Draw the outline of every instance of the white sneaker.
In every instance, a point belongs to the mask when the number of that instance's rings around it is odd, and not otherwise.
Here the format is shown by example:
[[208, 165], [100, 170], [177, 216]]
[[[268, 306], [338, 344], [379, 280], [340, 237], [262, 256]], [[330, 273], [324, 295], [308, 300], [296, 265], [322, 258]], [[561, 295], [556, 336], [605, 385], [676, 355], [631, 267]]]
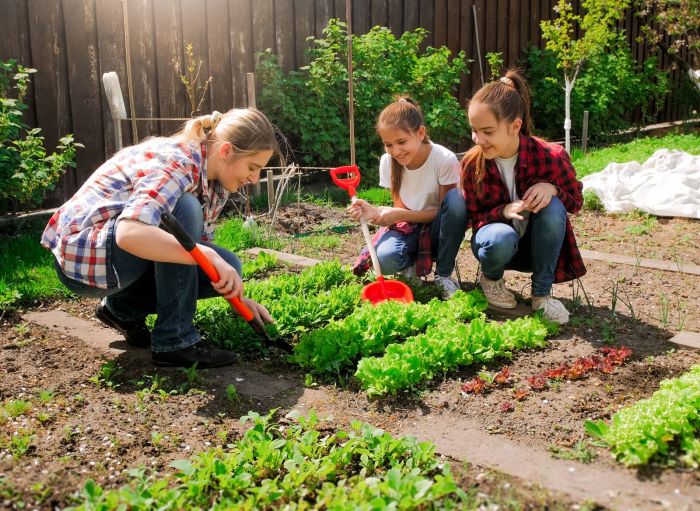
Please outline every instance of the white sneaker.
[[412, 265], [407, 267], [399, 272], [408, 282], [411, 286], [415, 287], [419, 287], [423, 284], [423, 280], [417, 276], [416, 271], [416, 267], [415, 263]]
[[494, 280], [488, 279], [482, 272], [480, 275], [480, 283], [487, 300], [492, 306], [509, 309], [516, 308], [517, 304], [514, 294], [509, 291], [505, 286], [504, 279]]
[[542, 309], [544, 318], [562, 325], [568, 323], [569, 319], [569, 313], [561, 301], [555, 299], [550, 296], [546, 296], [540, 297], [532, 296], [532, 309], [535, 311]]
[[448, 299], [452, 297], [455, 293], [461, 289], [457, 282], [450, 277], [445, 277], [437, 275], [435, 277], [435, 284], [439, 287], [441, 291], [441, 295], [443, 299]]

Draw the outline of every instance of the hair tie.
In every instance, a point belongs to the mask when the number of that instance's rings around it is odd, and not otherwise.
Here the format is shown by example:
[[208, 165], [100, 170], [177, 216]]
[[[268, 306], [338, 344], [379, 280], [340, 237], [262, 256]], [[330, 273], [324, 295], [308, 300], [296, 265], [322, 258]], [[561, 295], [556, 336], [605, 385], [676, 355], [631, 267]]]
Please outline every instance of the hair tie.
[[397, 101], [400, 102], [408, 102], [405, 98], [401, 98]]
[[501, 77], [500, 80], [500, 82], [513, 89], [516, 89], [514, 81], [511, 78], [507, 77]]
[[213, 130], [217, 127], [220, 122], [222, 118], [222, 114], [217, 111], [213, 111], [212, 114], [203, 117], [201, 122], [202, 126], [205, 130]]

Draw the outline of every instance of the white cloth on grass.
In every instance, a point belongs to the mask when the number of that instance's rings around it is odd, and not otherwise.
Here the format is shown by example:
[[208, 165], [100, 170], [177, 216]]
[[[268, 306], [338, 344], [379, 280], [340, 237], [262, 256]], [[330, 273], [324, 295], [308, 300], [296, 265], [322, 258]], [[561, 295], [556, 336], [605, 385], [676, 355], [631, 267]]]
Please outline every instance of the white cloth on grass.
[[610, 163], [603, 171], [581, 178], [584, 191], [591, 190], [598, 196], [608, 212], [619, 213], [639, 209], [647, 213], [659, 216], [684, 217], [700, 219], [700, 155], [692, 155], [679, 150], [659, 149], [642, 165], [635, 161], [624, 163]]

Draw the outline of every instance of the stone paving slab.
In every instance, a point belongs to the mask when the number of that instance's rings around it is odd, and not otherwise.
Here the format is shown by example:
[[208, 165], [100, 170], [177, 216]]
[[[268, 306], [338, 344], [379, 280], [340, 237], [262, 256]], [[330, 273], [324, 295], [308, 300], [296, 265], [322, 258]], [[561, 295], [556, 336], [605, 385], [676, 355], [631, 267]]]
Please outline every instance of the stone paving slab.
[[[114, 330], [102, 326], [98, 323], [72, 316], [63, 311], [55, 310], [42, 312], [31, 312], [24, 315], [24, 320], [40, 325], [55, 331], [59, 334], [74, 337], [88, 345], [101, 351], [110, 356], [118, 356], [122, 354], [128, 349], [130, 357], [150, 361], [150, 350], [129, 347], [121, 334]], [[225, 378], [235, 385], [238, 392], [243, 395], [255, 398], [272, 398], [299, 386], [299, 382], [293, 379], [279, 375], [270, 375], [253, 370], [246, 366], [235, 364], [232, 366], [206, 370], [209, 377], [217, 379]]]
[[575, 461], [554, 459], [547, 453], [516, 443], [501, 435], [494, 435], [483, 432], [480, 425], [469, 420], [430, 414], [397, 432], [402, 435], [413, 435], [422, 440], [429, 440], [436, 444], [437, 452], [476, 465], [506, 473], [540, 485], [553, 491], [567, 494], [578, 500], [592, 499], [613, 509], [688, 511], [700, 509], [700, 488], [696, 486], [677, 487], [662, 474], [658, 479], [644, 480], [636, 476], [633, 470], [614, 470], [606, 467], [590, 466]]
[[669, 342], [685, 347], [696, 349], [700, 349], [700, 333], [687, 331], [682, 331], [673, 337], [674, 338], [669, 339]]
[[643, 258], [639, 258], [631, 256], [616, 254], [612, 254], [589, 250], [581, 249], [580, 251], [583, 258], [600, 261], [618, 263], [647, 268], [678, 272], [697, 275], [700, 275], [700, 266], [688, 263], [667, 261]]
[[280, 260], [292, 264], [308, 267], [314, 266], [321, 263], [321, 260], [306, 257], [270, 249], [254, 248], [245, 250], [247, 253], [256, 256], [261, 252], [265, 252], [269, 254], [274, 255]]

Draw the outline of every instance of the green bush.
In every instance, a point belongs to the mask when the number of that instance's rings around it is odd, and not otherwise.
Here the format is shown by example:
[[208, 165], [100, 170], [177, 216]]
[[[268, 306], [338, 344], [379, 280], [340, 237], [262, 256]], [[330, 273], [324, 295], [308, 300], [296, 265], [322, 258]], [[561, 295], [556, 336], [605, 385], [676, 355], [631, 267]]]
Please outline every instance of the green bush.
[[[363, 186], [375, 185], [378, 180], [378, 157], [383, 153], [381, 142], [374, 129], [378, 113], [399, 94], [408, 94], [421, 104], [431, 137], [440, 144], [455, 145], [467, 135], [467, 118], [454, 95], [467, 66], [464, 51], [452, 59], [449, 48], [428, 48], [423, 52], [419, 49], [428, 32], [420, 28], [396, 38], [387, 27], [374, 27], [368, 34], [353, 37], [353, 68], [356, 161], [363, 171]], [[260, 108], [285, 132], [295, 150], [298, 161], [305, 165], [336, 166], [349, 163], [347, 44], [346, 24], [331, 18], [322, 38], [311, 38], [310, 65], [285, 75], [278, 65], [277, 56], [268, 51], [259, 54], [256, 72], [263, 86], [259, 99]]]
[[[72, 135], [66, 135], [59, 140], [57, 147], [58, 151], [48, 155], [44, 146], [44, 139], [39, 128], [29, 129], [22, 119], [22, 111], [28, 107], [23, 102], [29, 83], [30, 74], [37, 70], [25, 68], [14, 60], [4, 62], [0, 61], [0, 212], [17, 211], [23, 207], [34, 207], [41, 204], [46, 190], [53, 189], [55, 183], [68, 167], [75, 167], [75, 148], [84, 146], [74, 142]], [[16, 98], [9, 98], [13, 88], [16, 92]]]
[[[610, 135], [632, 126], [634, 112], [641, 108], [642, 116], [641, 123], [651, 122], [661, 106], [668, 87], [668, 77], [666, 72], [657, 70], [656, 60], [650, 57], [640, 66], [634, 60], [623, 34], [616, 37], [610, 49], [589, 59], [573, 90], [571, 100], [572, 136], [581, 137], [583, 111], [589, 110], [589, 124], [588, 135], [591, 142], [604, 142], [610, 139]], [[561, 70], [557, 69], [557, 60], [551, 51], [530, 47], [525, 50], [525, 64], [532, 94], [532, 114], [536, 133], [550, 139], [562, 139], [564, 135], [564, 82]]]

